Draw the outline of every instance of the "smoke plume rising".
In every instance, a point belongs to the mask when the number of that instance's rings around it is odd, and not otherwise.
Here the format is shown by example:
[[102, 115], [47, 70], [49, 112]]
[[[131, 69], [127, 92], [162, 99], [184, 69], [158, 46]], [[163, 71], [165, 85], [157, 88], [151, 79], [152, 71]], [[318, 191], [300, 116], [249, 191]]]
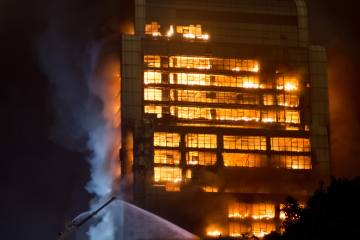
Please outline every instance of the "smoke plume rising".
[[[119, 186], [120, 166], [119, 161], [120, 135], [120, 64], [118, 55], [119, 36], [116, 34], [99, 37], [97, 30], [98, 23], [95, 6], [90, 7], [82, 12], [74, 6], [67, 2], [58, 4], [56, 13], [51, 12], [55, 16], [50, 16], [47, 30], [36, 42], [39, 62], [50, 83], [50, 101], [49, 105], [54, 116], [53, 130], [51, 138], [55, 142], [74, 151], [89, 151], [88, 161], [90, 166], [91, 177], [86, 187], [87, 191], [94, 195], [90, 208], [94, 208], [103, 198], [115, 193]], [[100, 215], [98, 220], [89, 230], [88, 235], [90, 240], [113, 240], [115, 233], [114, 211], [107, 211]]]

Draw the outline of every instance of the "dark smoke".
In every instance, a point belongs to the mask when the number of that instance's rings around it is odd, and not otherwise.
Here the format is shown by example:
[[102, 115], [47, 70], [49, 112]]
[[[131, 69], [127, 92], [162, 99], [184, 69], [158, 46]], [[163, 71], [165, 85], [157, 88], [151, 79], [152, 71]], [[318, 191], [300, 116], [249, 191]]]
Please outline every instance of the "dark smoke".
[[308, 2], [310, 17], [310, 27], [311, 39], [313, 43], [323, 45], [327, 48], [328, 56], [328, 71], [330, 110], [330, 124], [331, 166], [333, 175], [339, 177], [354, 177], [360, 175], [360, 108], [358, 107], [360, 103], [359, 90], [360, 86], [357, 62], [360, 57], [360, 50], [358, 44], [360, 40], [360, 29], [353, 26], [358, 20], [358, 8], [350, 1], [340, 2], [332, 0], [317, 0]]

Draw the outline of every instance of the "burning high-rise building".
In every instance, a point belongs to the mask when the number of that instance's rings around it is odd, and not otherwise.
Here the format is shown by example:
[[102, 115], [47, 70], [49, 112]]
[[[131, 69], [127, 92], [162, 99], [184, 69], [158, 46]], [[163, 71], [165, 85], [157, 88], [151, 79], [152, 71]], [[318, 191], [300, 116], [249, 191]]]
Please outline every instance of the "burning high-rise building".
[[279, 228], [283, 217], [281, 206], [286, 196], [291, 195], [304, 202], [321, 181], [327, 182], [329, 174], [328, 120], [328, 96], [326, 70], [326, 55], [323, 47], [310, 45], [308, 38], [307, 10], [303, 0], [173, 0], [135, 0], [135, 34], [122, 36], [121, 64], [122, 172], [128, 196], [138, 205], [162, 216], [200, 236], [207, 237], [227, 236], [237, 237], [247, 233], [260, 237]]

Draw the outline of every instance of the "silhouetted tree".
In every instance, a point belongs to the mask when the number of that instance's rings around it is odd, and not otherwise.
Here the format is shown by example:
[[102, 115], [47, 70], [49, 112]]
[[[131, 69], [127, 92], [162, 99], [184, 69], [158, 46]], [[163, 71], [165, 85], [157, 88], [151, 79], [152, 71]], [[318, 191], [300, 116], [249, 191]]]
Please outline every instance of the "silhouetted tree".
[[292, 198], [288, 198], [283, 209], [287, 218], [282, 225], [284, 234], [272, 233], [263, 238], [266, 240], [326, 240], [360, 239], [360, 177], [353, 180], [341, 179], [332, 179], [331, 184], [325, 189], [323, 186], [318, 190], [314, 194], [309, 200], [306, 207], [302, 209], [297, 201]]

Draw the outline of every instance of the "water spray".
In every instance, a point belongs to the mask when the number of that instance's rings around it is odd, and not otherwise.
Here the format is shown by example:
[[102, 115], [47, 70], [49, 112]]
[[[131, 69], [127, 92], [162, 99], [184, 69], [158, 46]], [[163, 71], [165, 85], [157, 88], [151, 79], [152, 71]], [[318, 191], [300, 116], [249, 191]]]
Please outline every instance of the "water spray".
[[73, 233], [83, 225], [98, 214], [101, 210], [108, 206], [111, 202], [112, 202], [117, 199], [115, 198], [117, 197], [113, 196], [112, 197], [94, 211], [89, 211], [82, 213], [73, 219], [70, 223], [65, 226], [65, 230], [64, 231], [59, 233], [57, 240], [64, 240], [66, 239]]

